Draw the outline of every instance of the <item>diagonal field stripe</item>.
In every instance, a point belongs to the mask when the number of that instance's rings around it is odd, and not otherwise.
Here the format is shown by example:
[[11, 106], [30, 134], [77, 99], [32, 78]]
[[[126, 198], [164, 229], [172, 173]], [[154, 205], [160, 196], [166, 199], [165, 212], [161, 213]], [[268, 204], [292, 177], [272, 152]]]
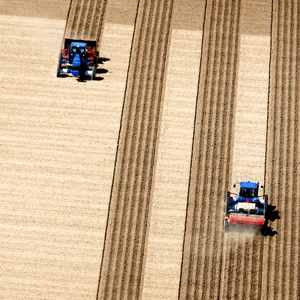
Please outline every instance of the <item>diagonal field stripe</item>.
[[166, 80], [166, 88], [161, 127], [161, 133], [159, 139], [159, 148], [152, 212], [147, 254], [147, 259], [144, 284], [143, 299], [176, 299], [178, 295], [184, 227], [186, 212], [188, 185], [194, 122], [195, 109], [200, 61], [202, 32], [198, 31], [179, 30], [173, 29], [172, 34], [168, 68]]
[[264, 183], [266, 136], [267, 114], [269, 71], [270, 37], [266, 36], [261, 36], [241, 35], [240, 60], [237, 87], [237, 96], [235, 122], [235, 132], [233, 152], [232, 184], [238, 182], [245, 180], [250, 180], [256, 182]]

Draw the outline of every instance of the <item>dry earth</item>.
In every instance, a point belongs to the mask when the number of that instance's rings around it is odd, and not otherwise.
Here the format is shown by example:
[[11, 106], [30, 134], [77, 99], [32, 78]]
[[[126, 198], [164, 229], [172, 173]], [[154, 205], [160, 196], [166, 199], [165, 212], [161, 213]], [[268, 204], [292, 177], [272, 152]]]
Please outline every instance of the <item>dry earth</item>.
[[[300, 6], [297, 1], [255, 0], [164, 0], [87, 0], [58, 1], [54, 0], [3, 0], [0, 4], [1, 71], [0, 130], [1, 181], [0, 228], [0, 299], [288, 299], [300, 299], [300, 264], [299, 259], [300, 233], [299, 84]], [[225, 195], [234, 183], [243, 180], [260, 181], [270, 203], [269, 228], [266, 235], [234, 233], [224, 234], [222, 225]], [[102, 61], [95, 81], [78, 82], [75, 78], [56, 78], [55, 73], [59, 49], [63, 37], [97, 39]]]

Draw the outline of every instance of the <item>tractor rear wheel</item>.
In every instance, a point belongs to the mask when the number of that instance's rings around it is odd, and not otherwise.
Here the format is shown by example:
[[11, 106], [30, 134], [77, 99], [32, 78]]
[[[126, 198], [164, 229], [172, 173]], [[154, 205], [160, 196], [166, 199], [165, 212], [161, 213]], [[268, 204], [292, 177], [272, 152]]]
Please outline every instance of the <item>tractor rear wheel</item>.
[[94, 59], [94, 64], [92, 70], [92, 80], [94, 80], [96, 76], [97, 69], [98, 63], [98, 56], [95, 56]]
[[59, 56], [59, 60], [57, 66], [57, 77], [61, 77], [60, 71], [62, 59], [62, 53], [60, 52]]

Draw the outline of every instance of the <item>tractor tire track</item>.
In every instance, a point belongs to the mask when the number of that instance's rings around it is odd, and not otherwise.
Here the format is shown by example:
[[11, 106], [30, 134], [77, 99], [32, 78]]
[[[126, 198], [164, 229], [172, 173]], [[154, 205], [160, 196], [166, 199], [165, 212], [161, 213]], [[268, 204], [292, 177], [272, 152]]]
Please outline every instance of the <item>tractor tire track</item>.
[[239, 41], [239, 25], [241, 5], [241, 1], [214, 1], [207, 1], [204, 26], [202, 59], [196, 113], [190, 181], [183, 254], [182, 269], [179, 299], [218, 299], [222, 283], [221, 269], [223, 262], [223, 229], [219, 217], [223, 210], [224, 196], [229, 185], [232, 150], [233, 128], [233, 123], [236, 89], [236, 75], [238, 59]]
[[98, 44], [98, 49], [100, 49], [100, 44], [104, 27], [105, 14], [107, 5], [107, 0], [76, 0], [71, 2], [70, 7], [70, 12], [67, 20], [65, 33], [65, 37], [70, 38], [78, 39], [97, 40]]
[[299, 180], [300, 171], [299, 166], [299, 74], [300, 67], [299, 63], [300, 19], [300, 6], [297, 1], [281, 2], [273, 1], [273, 16], [270, 90], [266, 166], [266, 188], [271, 203], [280, 213], [280, 219], [276, 221], [275, 228], [278, 233], [273, 239], [265, 242], [265, 254], [268, 258], [268, 264], [264, 264], [267, 281], [267, 299], [299, 299], [299, 247], [300, 226], [299, 221], [299, 203], [300, 199]]
[[144, 257], [147, 240], [148, 222], [151, 206], [152, 187], [154, 174], [157, 148], [157, 139], [160, 127], [161, 111], [164, 89], [164, 80], [169, 46], [171, 15], [172, 15], [173, 1], [157, 1], [140, 1], [138, 8], [126, 89], [116, 161], [110, 204], [105, 243], [99, 281], [98, 299], [138, 299], [141, 293], [143, 277]]

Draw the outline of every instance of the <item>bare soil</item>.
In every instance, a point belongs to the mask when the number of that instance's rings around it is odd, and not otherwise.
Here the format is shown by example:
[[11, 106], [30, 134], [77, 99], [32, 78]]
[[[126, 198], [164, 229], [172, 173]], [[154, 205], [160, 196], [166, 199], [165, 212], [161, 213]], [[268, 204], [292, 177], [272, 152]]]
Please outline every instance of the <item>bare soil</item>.
[[[1, 94], [0, 152], [2, 167], [0, 237], [3, 242], [0, 298], [7, 299], [243, 299], [300, 299], [299, 241], [300, 231], [299, 88], [300, 69], [298, 53], [300, 7], [296, 0], [279, 2], [266, 0], [206, 0], [200, 6], [197, 0], [139, 0], [123, 1], [119, 0], [27, 1], [4, 1], [0, 6], [0, 37], [12, 51], [0, 50], [3, 60]], [[269, 84], [257, 90], [257, 95], [266, 101], [267, 111], [262, 119], [267, 125], [265, 134], [264, 191], [269, 197], [269, 220], [267, 233], [224, 233], [222, 224], [226, 191], [230, 190], [234, 174], [235, 132], [239, 86], [245, 82], [238, 75], [245, 56], [241, 55], [243, 36], [250, 36], [254, 47], [258, 47], [261, 37], [270, 38], [269, 67], [260, 74], [269, 77]], [[158, 187], [167, 194], [171, 186], [160, 186], [163, 163], [172, 157], [178, 159], [175, 152], [166, 150], [166, 121], [171, 116], [163, 113], [172, 100], [167, 92], [176, 91], [176, 84], [166, 86], [167, 77], [175, 70], [168, 69], [173, 33], [192, 35], [193, 31], [200, 34], [199, 68], [192, 81], [197, 92], [188, 105], [194, 108], [194, 126], [187, 128], [190, 137], [185, 148], [189, 173], [183, 166], [181, 177], [167, 170], [173, 185], [179, 177], [186, 182], [180, 200], [186, 208], [186, 214], [179, 213], [182, 239], [163, 233], [159, 239], [160, 222], [175, 225], [167, 218], [151, 218], [160, 212], [153, 210], [153, 202], [163, 204], [164, 199], [155, 199]], [[98, 81], [77, 82], [75, 78], [55, 78], [55, 71], [59, 46], [64, 35], [73, 38], [95, 39], [99, 42], [100, 55], [108, 61], [102, 64]], [[167, 287], [156, 279], [155, 271], [151, 274], [150, 263], [181, 272], [172, 272], [172, 283]], [[182, 249], [182, 259], [170, 266], [167, 257], [168, 253], [164, 240]], [[253, 79], [244, 84], [255, 89], [261, 81], [253, 70]], [[178, 105], [175, 118], [185, 118], [182, 106]], [[159, 258], [150, 252], [155, 243], [162, 254]], [[188, 59], [190, 49], [181, 48], [182, 59]], [[180, 73], [177, 81], [189, 79], [191, 74]], [[19, 66], [11, 72], [12, 60]], [[157, 236], [150, 235], [154, 226]], [[179, 197], [174, 193], [174, 205]], [[148, 286], [144, 294], [146, 277]], [[257, 161], [254, 153], [252, 164]], [[260, 106], [254, 101], [248, 104]]]

